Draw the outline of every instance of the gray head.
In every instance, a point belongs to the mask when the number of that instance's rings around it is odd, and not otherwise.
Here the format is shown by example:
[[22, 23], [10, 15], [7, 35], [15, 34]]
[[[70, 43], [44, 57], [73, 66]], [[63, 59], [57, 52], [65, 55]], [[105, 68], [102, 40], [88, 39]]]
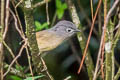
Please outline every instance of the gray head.
[[76, 32], [80, 32], [80, 30], [76, 28], [78, 27], [74, 26], [76, 25], [74, 24], [73, 23], [69, 21], [63, 20], [64, 21], [60, 21], [51, 29], [55, 31], [53, 32], [57, 32], [55, 33], [57, 34], [64, 37], [65, 38], [70, 37], [76, 33]]

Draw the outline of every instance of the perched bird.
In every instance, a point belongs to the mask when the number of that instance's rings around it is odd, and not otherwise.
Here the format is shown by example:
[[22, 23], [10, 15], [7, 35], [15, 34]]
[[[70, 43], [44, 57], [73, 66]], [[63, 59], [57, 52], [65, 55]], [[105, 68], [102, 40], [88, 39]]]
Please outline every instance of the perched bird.
[[49, 51], [54, 49], [58, 46], [63, 42], [68, 39], [75, 34], [75, 33], [80, 31], [75, 25], [74, 23], [73, 25], [73, 23], [69, 21], [63, 20], [64, 21], [59, 21], [55, 26], [49, 29], [37, 32], [36, 33], [36, 37], [38, 45], [40, 52], [44, 52]]

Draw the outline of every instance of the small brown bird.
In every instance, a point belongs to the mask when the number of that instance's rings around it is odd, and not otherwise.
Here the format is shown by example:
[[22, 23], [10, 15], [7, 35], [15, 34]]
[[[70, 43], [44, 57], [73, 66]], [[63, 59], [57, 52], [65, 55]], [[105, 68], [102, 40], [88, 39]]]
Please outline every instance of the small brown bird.
[[40, 52], [44, 52], [52, 50], [62, 43], [64, 41], [68, 39], [77, 32], [81, 31], [80, 30], [76, 28], [76, 27], [73, 23], [69, 21], [64, 20], [59, 22], [55, 25], [55, 26], [49, 29], [37, 32], [36, 33], [36, 37], [38, 45]]

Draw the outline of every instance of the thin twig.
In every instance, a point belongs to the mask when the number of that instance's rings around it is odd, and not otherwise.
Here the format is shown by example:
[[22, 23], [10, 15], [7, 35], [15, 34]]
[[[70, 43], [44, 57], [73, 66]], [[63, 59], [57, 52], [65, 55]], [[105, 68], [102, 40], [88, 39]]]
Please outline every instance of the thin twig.
[[1, 16], [0, 21], [1, 21], [0, 24], [1, 29], [0, 36], [1, 40], [0, 41], [0, 77], [1, 75], [0, 80], [3, 80], [3, 52], [4, 54], [3, 47], [3, 42], [2, 44], [3, 40], [3, 36], [1, 35], [3, 35], [3, 31], [5, 26], [4, 25], [4, 19], [5, 15], [4, 17], [5, 13], [5, 9], [4, 11], [5, 7], [5, 1], [3, 0], [1, 0], [0, 6], [1, 4], [0, 8], [1, 6], [1, 9], [0, 18]]
[[33, 75], [34, 77], [33, 72], [31, 62], [31, 60], [28, 50], [27, 46], [25, 47], [28, 59], [29, 67], [32, 77], [32, 80], [34, 80], [34, 78]]
[[0, 22], [1, 20], [2, 31], [1, 31], [3, 34], [4, 22], [4, 16], [5, 18], [4, 13], [5, 13], [4, 10], [5, 12], [4, 8], [5, 2], [4, 0], [1, 0], [1, 14], [0, 15], [1, 19]]
[[[103, 65], [104, 57], [104, 53], [105, 41], [106, 30], [106, 26], [105, 27], [104, 30], [104, 37], [103, 42], [102, 49], [101, 62], [101, 67], [102, 79], [104, 80], [104, 76]], [[106, 23], [105, 20], [106, 22], [107, 10], [107, 0], [104, 0], [104, 25], [107, 25], [106, 24]]]
[[[113, 43], [113, 51], [116, 46], [117, 43], [118, 41], [120, 36], [120, 5], [118, 6], [117, 11], [118, 12], [118, 19], [119, 19], [118, 25], [115, 27], [115, 29], [118, 28], [117, 32], [116, 32], [115, 37], [114, 37], [115, 39], [114, 39], [114, 43]], [[117, 67], [119, 66], [119, 68], [115, 76], [114, 76], [114, 80], [118, 80], [120, 76], [120, 66], [116, 60], [116, 59], [114, 59], [117, 66]], [[120, 4], [120, 3], [119, 3]]]
[[93, 10], [93, 0], [90, 0], [90, 4], [91, 10], [92, 20], [92, 22], [94, 17]]
[[[116, 38], [114, 39], [118, 38], [118, 36], [119, 32], [118, 32], [120, 28], [120, 21], [119, 19], [118, 25], [115, 27], [118, 27], [118, 31], [116, 33], [114, 38]], [[116, 44], [116, 39], [115, 42]]]
[[[46, 1], [46, 0], [45, 0], [42, 1], [37, 3], [32, 7], [35, 8], [41, 6], [46, 3]], [[47, 1], [50, 2], [50, 0], [47, 0]]]
[[52, 20], [51, 27], [54, 25], [57, 15], [57, 11], [55, 11], [54, 15]]
[[99, 34], [98, 32], [99, 36], [100, 38], [102, 28], [102, 24], [101, 13], [101, 6], [98, 13], [98, 30]]
[[45, 70], [50, 79], [51, 80], [55, 80], [53, 78], [49, 73], [47, 69], [47, 67], [42, 57], [41, 58], [42, 63], [44, 66], [43, 72]]
[[[88, 27], [91, 28], [91, 24], [92, 24], [90, 19], [89, 18], [87, 14], [86, 13], [81, 5], [79, 0], [77, 0], [78, 1], [78, 6], [79, 7], [81, 12], [85, 16], [85, 18], [88, 24]], [[97, 31], [96, 28], [93, 28], [93, 31], [96, 36], [98, 36], [98, 32]], [[92, 21], [93, 21], [93, 18]], [[92, 11], [91, 12], [92, 12]], [[91, 13], [92, 14], [92, 13]]]
[[[12, 50], [5, 42], [4, 40], [3, 43], [6, 48], [7, 48], [11, 55], [12, 55], [12, 56], [14, 60], [15, 56]], [[16, 64], [19, 65], [19, 64], [16, 60]]]
[[[11, 67], [10, 72], [10, 73], [23, 78], [27, 77], [22, 71], [18, 70], [15, 68]], [[4, 63], [4, 69], [7, 69], [9, 66], [7, 63]]]
[[6, 0], [6, 12], [5, 25], [5, 29], [3, 35], [3, 41], [5, 39], [8, 29], [8, 25], [9, 13], [9, 0]]
[[27, 45], [27, 40], [25, 40], [25, 42], [22, 46], [18, 54], [13, 60], [9, 66], [7, 70], [4, 74], [3, 77], [5, 77], [9, 72], [11, 68], [14, 63], [21, 55], [23, 50]]
[[100, 7], [101, 5], [102, 0], [99, 0], [99, 1], [95, 15], [93, 19], [93, 20], [89, 34], [87, 42], [83, 55], [81, 63], [79, 68], [78, 72], [79, 74], [82, 68], [83, 64], [83, 62], [84, 62], [87, 51], [90, 40], [92, 33], [92, 31], [94, 27], [94, 25], [96, 18], [97, 15]]
[[[115, 40], [113, 48], [114, 48], [116, 43], [117, 43], [119, 37], [120, 37], [119, 33], [120, 35], [120, 20], [117, 26], [119, 27], [119, 28], [116, 35], [116, 40]], [[119, 68], [115, 76], [114, 75], [114, 80], [118, 80], [120, 76], [120, 66]], [[116, 63], [117, 63], [117, 62], [116, 61]], [[118, 64], [118, 66], [119, 66], [119, 65]]]
[[[18, 13], [17, 8], [19, 6], [20, 4], [18, 2], [19, 5], [15, 5], [13, 0], [12, 2], [13, 6], [15, 9], [16, 18], [18, 21], [18, 25], [20, 26], [21, 34], [25, 36], [22, 26]], [[21, 0], [21, 1], [22, 1], [23, 0]], [[13, 12], [13, 14], [14, 14], [14, 13]]]
[[119, 68], [117, 73], [114, 78], [114, 80], [118, 80], [120, 76], [120, 68]]
[[15, 15], [11, 9], [9, 7], [9, 10], [13, 16], [13, 17], [15, 21], [15, 27], [17, 31], [18, 31], [20, 35], [24, 40], [25, 41], [24, 46], [23, 44], [18, 54], [13, 60], [9, 66], [7, 71], [4, 73], [3, 77], [5, 77], [8, 73], [10, 70], [10, 69], [14, 63], [21, 55], [23, 50], [26, 46], [27, 44], [27, 40], [23, 34], [22, 34], [20, 29], [18, 27], [17, 23], [17, 19]]
[[15, 8], [17, 8], [23, 1], [24, 0], [20, 0], [16, 5]]
[[15, 15], [11, 9], [9, 9], [9, 10], [13, 16], [13, 17], [15, 21], [15, 27], [16, 29], [19, 33], [21, 37], [25, 40], [26, 39], [24, 34], [21, 33], [23, 32], [19, 29], [16, 16]]
[[46, 4], [46, 8], [47, 20], [48, 26], [50, 24], [49, 19], [48, 7], [48, 0], [45, 0]]

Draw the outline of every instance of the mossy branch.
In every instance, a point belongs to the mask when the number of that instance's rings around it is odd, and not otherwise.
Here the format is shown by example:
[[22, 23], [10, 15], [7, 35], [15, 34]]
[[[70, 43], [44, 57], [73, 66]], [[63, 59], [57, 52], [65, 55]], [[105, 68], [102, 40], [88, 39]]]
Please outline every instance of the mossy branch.
[[30, 0], [26, 0], [25, 2], [24, 0], [24, 6], [23, 10], [24, 8], [23, 12], [24, 10], [24, 14], [26, 29], [26, 33], [28, 40], [29, 45], [32, 57], [32, 60], [38, 74], [39, 73], [43, 73], [42, 74], [46, 76], [40, 79], [42, 80], [50, 80], [51, 79], [49, 75], [48, 76], [48, 71], [43, 71], [44, 67], [44, 65], [41, 59], [41, 56], [38, 56], [39, 52], [38, 46], [37, 43], [35, 34], [33, 32], [35, 31], [34, 26], [33, 12], [32, 3]]
[[[76, 26], [82, 31], [83, 26], [82, 28], [79, 18], [77, 14], [76, 9], [74, 5], [71, 0], [66, 0], [66, 2], [68, 6], [72, 19]], [[85, 59], [85, 63], [87, 68], [88, 75], [90, 80], [92, 80], [93, 76], [93, 73], [94, 67], [93, 63], [89, 50], [88, 51]], [[83, 53], [86, 45], [86, 39], [84, 34], [82, 33], [84, 32], [81, 32], [77, 34], [80, 45], [81, 49], [82, 49], [82, 53]]]

